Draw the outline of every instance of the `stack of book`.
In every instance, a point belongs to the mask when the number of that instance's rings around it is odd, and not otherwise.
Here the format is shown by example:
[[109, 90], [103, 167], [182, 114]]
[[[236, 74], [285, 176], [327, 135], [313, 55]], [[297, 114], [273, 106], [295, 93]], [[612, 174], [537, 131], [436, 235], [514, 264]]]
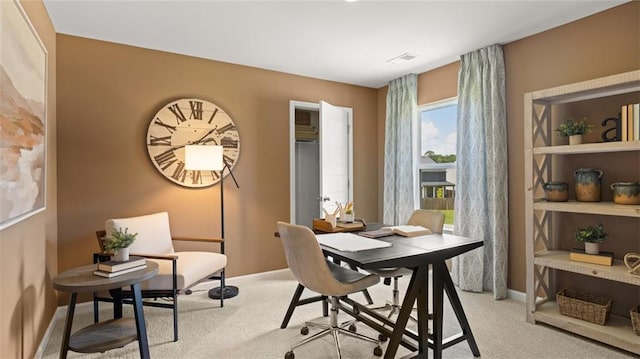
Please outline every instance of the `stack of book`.
[[574, 261], [603, 265], [611, 266], [613, 265], [614, 253], [601, 251], [597, 254], [589, 254], [585, 253], [584, 249], [575, 248], [570, 250], [569, 256], [569, 260]]
[[142, 257], [136, 256], [130, 256], [129, 260], [125, 261], [109, 261], [101, 262], [97, 264], [97, 268], [92, 274], [103, 277], [110, 278], [114, 277], [135, 271], [146, 268], [146, 259]]
[[621, 141], [640, 141], [640, 104], [634, 104], [623, 105], [621, 108], [620, 118], [621, 136]]

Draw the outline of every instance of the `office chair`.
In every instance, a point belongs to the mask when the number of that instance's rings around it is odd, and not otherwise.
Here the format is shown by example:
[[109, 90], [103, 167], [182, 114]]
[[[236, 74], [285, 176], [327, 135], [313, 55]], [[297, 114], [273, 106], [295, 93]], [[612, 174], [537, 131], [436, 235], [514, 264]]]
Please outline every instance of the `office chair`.
[[[341, 352], [338, 334], [344, 334], [359, 339], [375, 343], [374, 355], [381, 356], [382, 352], [379, 341], [355, 332], [354, 321], [338, 324], [339, 297], [361, 291], [378, 283], [380, 279], [376, 274], [364, 274], [336, 264], [325, 258], [314, 234], [308, 227], [279, 222], [277, 226], [284, 249], [288, 265], [295, 278], [305, 287], [320, 294], [330, 298], [331, 306], [329, 324], [306, 322], [300, 333], [304, 335], [308, 334], [308, 327], [316, 327], [323, 328], [323, 330], [293, 346], [290, 351], [285, 354], [285, 359], [291, 359], [295, 357], [293, 350], [309, 342], [327, 335], [331, 334], [334, 340], [338, 356], [341, 359]], [[350, 331], [344, 328], [351, 326]]]
[[[220, 280], [222, 289], [225, 284], [224, 270], [227, 263], [227, 258], [224, 254], [202, 251], [175, 251], [173, 241], [188, 241], [202, 243], [215, 243], [219, 244], [224, 240], [219, 238], [190, 238], [186, 237], [172, 238], [169, 223], [169, 219], [167, 211], [153, 214], [135, 217], [115, 219], [110, 219], [105, 222], [105, 229], [96, 232], [99, 245], [102, 253], [94, 255], [94, 262], [108, 260], [104, 250], [103, 237], [114, 229], [127, 228], [129, 233], [138, 233], [135, 242], [129, 246], [132, 255], [141, 256], [158, 264], [159, 268], [158, 274], [149, 280], [141, 283], [142, 299], [153, 298], [153, 301], [143, 301], [143, 305], [173, 309], [174, 335], [174, 341], [178, 341], [178, 295], [183, 293], [191, 294], [190, 288], [202, 281], [208, 279], [215, 279]], [[94, 292], [94, 321], [98, 322], [98, 301], [113, 302], [113, 297], [103, 297]], [[123, 303], [131, 303], [131, 292], [123, 290]], [[169, 302], [158, 301], [159, 298], [170, 298]], [[220, 307], [224, 306], [223, 298], [220, 298]]]
[[[389, 310], [388, 319], [390, 319], [395, 315], [399, 314], [401, 305], [400, 305], [398, 285], [398, 280], [402, 275], [412, 275], [412, 269], [404, 268], [384, 268], [380, 269], [368, 269], [367, 271], [378, 275], [384, 279], [384, 283], [388, 285], [391, 279], [393, 279], [392, 301], [387, 301], [384, 306], [373, 308], [375, 310]], [[444, 214], [438, 211], [432, 210], [417, 209], [412, 214], [407, 223], [409, 225], [418, 225], [430, 229], [432, 233], [442, 233], [444, 222]], [[380, 335], [379, 338], [382, 341], [386, 340], [386, 336]], [[417, 320], [412, 315], [410, 319]]]

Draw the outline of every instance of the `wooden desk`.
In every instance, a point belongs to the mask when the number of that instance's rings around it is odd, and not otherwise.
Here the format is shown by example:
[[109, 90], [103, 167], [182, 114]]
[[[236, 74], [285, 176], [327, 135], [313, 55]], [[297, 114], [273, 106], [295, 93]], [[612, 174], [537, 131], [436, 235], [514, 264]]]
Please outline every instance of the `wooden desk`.
[[[441, 359], [443, 349], [465, 340], [467, 341], [474, 356], [479, 357], [480, 353], [446, 265], [445, 260], [482, 246], [482, 241], [458, 236], [443, 234], [432, 234], [427, 236], [411, 237], [390, 236], [377, 239], [392, 243], [391, 247], [355, 252], [344, 252], [323, 246], [324, 254], [364, 269], [403, 267], [414, 269], [399, 314], [394, 324], [385, 317], [348, 298], [340, 299], [357, 308], [356, 312], [345, 306], [340, 308], [390, 338], [384, 357], [389, 359], [394, 358], [400, 344], [417, 353], [416, 357], [427, 358], [427, 349], [432, 348], [434, 352], [433, 358]], [[462, 329], [459, 335], [443, 340], [442, 334], [443, 320], [443, 297], [445, 290]], [[429, 297], [428, 274], [430, 264], [433, 269], [433, 335], [428, 335], [428, 301]], [[406, 327], [413, 305], [417, 301], [418, 314], [418, 333], [410, 331]], [[417, 347], [410, 340], [417, 341]]]
[[[147, 261], [147, 268], [112, 278], [105, 278], [93, 275], [96, 265], [94, 264], [76, 268], [59, 274], [53, 279], [53, 286], [57, 290], [71, 293], [66, 320], [64, 334], [59, 358], [66, 358], [68, 350], [83, 353], [103, 352], [110, 349], [119, 348], [133, 341], [138, 340], [141, 358], [149, 358], [149, 350], [143, 311], [140, 282], [150, 279], [158, 273], [158, 264]], [[71, 335], [71, 330], [78, 292], [91, 292], [114, 289], [119, 290], [124, 286], [130, 286], [132, 291], [135, 320], [131, 318], [122, 318], [122, 301], [114, 302], [114, 319], [88, 326]]]

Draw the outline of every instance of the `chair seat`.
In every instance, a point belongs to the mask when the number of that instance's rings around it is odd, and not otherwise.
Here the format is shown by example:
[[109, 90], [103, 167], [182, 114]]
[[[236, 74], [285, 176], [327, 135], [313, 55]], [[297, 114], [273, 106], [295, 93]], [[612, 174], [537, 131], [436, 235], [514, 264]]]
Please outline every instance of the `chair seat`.
[[367, 271], [378, 275], [381, 277], [386, 278], [390, 278], [402, 276], [406, 275], [410, 275], [414, 272], [412, 270], [407, 268], [400, 267], [398, 268], [389, 268], [371, 269], [367, 269]]
[[[227, 261], [227, 256], [218, 253], [186, 251], [171, 253], [178, 256], [177, 265], [177, 289], [180, 291], [190, 287], [205, 278], [225, 268]], [[167, 260], [146, 259], [159, 264], [159, 271], [157, 275], [151, 279], [142, 283], [141, 290], [172, 290], [173, 285], [172, 272], [172, 260]]]
[[333, 296], [341, 296], [357, 292], [377, 284], [381, 280], [378, 276], [355, 271], [349, 268], [344, 267], [327, 260], [328, 267], [337, 281], [343, 284], [342, 291], [338, 291], [331, 293], [327, 293], [326, 289], [323, 294]]

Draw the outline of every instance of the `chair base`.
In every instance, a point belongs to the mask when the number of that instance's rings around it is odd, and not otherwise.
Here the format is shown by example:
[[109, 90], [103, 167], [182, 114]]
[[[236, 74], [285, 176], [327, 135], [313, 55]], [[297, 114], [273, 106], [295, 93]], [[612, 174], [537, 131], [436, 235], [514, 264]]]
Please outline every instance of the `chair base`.
[[221, 287], [216, 287], [210, 290], [209, 290], [208, 294], [209, 298], [214, 299], [219, 299], [223, 298], [225, 299], [232, 298], [238, 295], [239, 293], [239, 288], [234, 286], [225, 286], [223, 291]]
[[301, 334], [305, 335], [308, 334], [308, 327], [315, 327], [323, 329], [319, 332], [311, 336], [292, 346], [291, 350], [285, 354], [285, 359], [294, 359], [295, 356], [293, 350], [312, 341], [323, 337], [330, 334], [333, 338], [336, 346], [336, 350], [339, 358], [341, 358], [341, 348], [339, 338], [339, 334], [350, 336], [357, 339], [368, 341], [377, 345], [374, 351], [374, 356], [382, 356], [383, 352], [380, 346], [380, 341], [358, 333], [356, 333], [355, 320], [346, 321], [340, 324], [337, 323], [338, 305], [338, 297], [331, 297], [331, 307], [330, 320], [329, 324], [309, 322], [305, 322], [305, 326], [301, 330]]

